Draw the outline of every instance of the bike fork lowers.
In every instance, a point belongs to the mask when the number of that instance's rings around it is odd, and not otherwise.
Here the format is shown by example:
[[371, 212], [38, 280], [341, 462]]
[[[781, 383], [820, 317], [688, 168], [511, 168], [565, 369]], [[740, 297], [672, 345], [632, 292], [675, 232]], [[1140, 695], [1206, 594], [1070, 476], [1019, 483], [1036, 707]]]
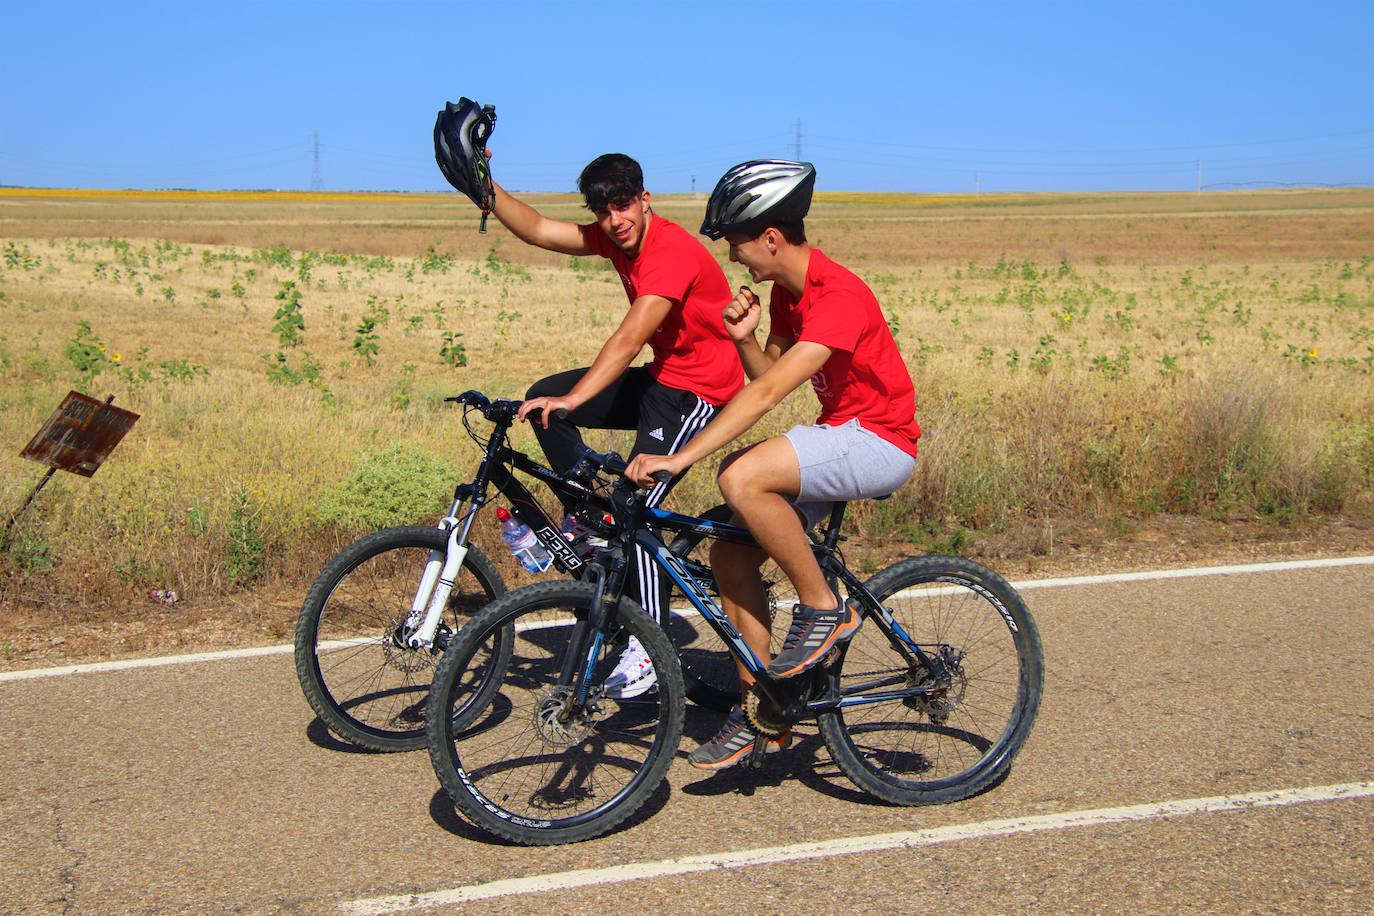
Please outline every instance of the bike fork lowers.
[[448, 542], [443, 552], [431, 551], [410, 609], [406, 623], [406, 643], [408, 648], [415, 649], [431, 647], [449, 597], [458, 577], [468, 550], [466, 544], [467, 536], [474, 514], [468, 513], [465, 523], [460, 524], [455, 505], [449, 516], [442, 520], [438, 527], [447, 532]]

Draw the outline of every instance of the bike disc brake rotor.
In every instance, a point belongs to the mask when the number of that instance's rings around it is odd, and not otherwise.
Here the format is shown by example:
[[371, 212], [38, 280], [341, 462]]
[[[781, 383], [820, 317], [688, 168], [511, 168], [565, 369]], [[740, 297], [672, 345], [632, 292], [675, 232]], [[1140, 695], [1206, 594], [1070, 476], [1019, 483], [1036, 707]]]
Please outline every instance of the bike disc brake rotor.
[[590, 714], [592, 710], [586, 707], [579, 709], [572, 707], [576, 690], [571, 686], [557, 686], [546, 690], [535, 705], [534, 716], [535, 728], [544, 741], [555, 747], [571, 747], [586, 739], [593, 731], [596, 723]]
[[436, 660], [427, 649], [410, 649], [404, 645], [409, 633], [405, 626], [409, 611], [394, 619], [388, 627], [388, 635], [382, 642], [385, 659], [390, 666], [405, 673], [411, 673], [435, 667]]
[[[962, 703], [967, 687], [967, 676], [962, 667], [963, 654], [945, 646], [939, 653], [949, 675], [947, 682], [925, 695], [909, 697], [903, 700], [904, 705], [926, 715], [934, 725], [943, 725], [956, 708]], [[923, 668], [913, 668], [908, 677], [908, 687], [930, 687], [936, 683], [928, 671]]]

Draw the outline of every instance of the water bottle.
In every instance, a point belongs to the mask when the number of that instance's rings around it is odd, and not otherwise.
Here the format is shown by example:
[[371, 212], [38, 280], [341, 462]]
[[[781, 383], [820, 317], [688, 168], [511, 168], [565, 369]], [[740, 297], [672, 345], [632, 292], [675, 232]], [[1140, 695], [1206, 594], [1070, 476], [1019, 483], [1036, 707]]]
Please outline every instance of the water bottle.
[[539, 573], [548, 569], [552, 562], [552, 558], [528, 526], [514, 517], [505, 507], [498, 507], [496, 511], [497, 517], [501, 524], [501, 536], [513, 554], [528, 572]]

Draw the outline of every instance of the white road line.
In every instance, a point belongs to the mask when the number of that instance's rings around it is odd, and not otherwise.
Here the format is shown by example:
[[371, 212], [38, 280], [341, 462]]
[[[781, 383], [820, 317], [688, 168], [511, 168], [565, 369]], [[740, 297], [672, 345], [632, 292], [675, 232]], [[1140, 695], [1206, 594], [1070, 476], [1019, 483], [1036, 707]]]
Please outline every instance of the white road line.
[[464, 903], [471, 901], [524, 894], [543, 893], [723, 869], [732, 869], [845, 855], [912, 848], [952, 842], [1061, 829], [1092, 827], [1133, 821], [1161, 819], [1200, 813], [1273, 807], [1374, 796], [1374, 781], [1180, 800], [947, 826], [928, 830], [893, 833], [725, 853], [715, 853], [672, 859], [507, 879], [421, 894], [393, 895], [340, 903], [338, 911], [355, 916], [369, 916]]
[[[1018, 590], [1083, 586], [1153, 580], [1288, 571], [1345, 566], [1374, 565], [1374, 556], [1349, 557], [1275, 562], [1213, 567], [1206, 567], [1020, 581], [1011, 583]], [[59, 667], [0, 672], [0, 683], [49, 677], [257, 657], [293, 653], [293, 645], [279, 645], [244, 649], [72, 665]]]
[[1019, 590], [1154, 580], [1300, 570], [1319, 568], [1365, 565], [1374, 565], [1374, 556], [1349, 557], [1275, 562], [1211, 567], [1176, 569], [1077, 577], [1056, 578], [1012, 583]]
[[0, 673], [0, 682], [70, 675], [185, 664], [274, 655], [292, 654], [293, 645], [285, 645], [170, 656], [128, 659], [117, 661], [81, 664], [53, 668], [33, 669]]

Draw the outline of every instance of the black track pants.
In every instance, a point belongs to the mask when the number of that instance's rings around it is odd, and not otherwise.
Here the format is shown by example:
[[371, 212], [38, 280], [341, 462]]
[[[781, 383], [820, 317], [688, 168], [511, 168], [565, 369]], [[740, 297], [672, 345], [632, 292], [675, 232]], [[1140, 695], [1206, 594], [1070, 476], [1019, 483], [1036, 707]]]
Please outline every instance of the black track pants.
[[[551, 467], [561, 473], [570, 469], [582, 454], [583, 440], [577, 428], [636, 430], [636, 439], [630, 456], [642, 453], [667, 456], [676, 452], [708, 423], [718, 408], [690, 392], [660, 385], [643, 366], [630, 368], [604, 390], [563, 419], [551, 418], [547, 429], [533, 416], [531, 424]], [[671, 584], [643, 551], [636, 546], [632, 560], [633, 577], [640, 605], [660, 623], [666, 622]], [[565, 396], [588, 370], [584, 368], [554, 374], [531, 385], [526, 398]], [[685, 474], [656, 485], [648, 492], [647, 505], [657, 506]]]

